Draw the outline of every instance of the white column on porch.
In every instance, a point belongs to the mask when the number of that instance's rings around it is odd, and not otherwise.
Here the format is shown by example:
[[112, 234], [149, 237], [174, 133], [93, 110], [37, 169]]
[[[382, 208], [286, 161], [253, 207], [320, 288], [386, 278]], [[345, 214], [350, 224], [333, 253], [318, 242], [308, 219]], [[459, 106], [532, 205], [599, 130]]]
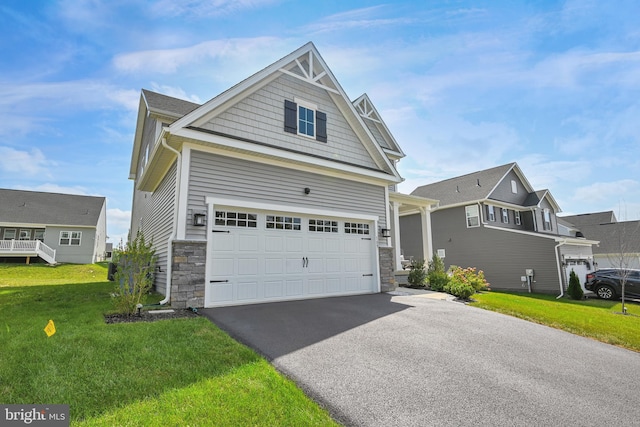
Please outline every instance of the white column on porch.
[[399, 213], [400, 203], [393, 201], [391, 202], [392, 210], [392, 219], [393, 223], [391, 229], [392, 239], [392, 243], [394, 255], [394, 262], [396, 271], [402, 270], [401, 259], [401, 245], [400, 236]]
[[429, 262], [433, 256], [433, 248], [431, 236], [431, 218], [430, 214], [431, 212], [429, 207], [421, 207], [420, 210], [421, 220], [422, 228], [421, 226], [422, 233], [423, 253], [425, 257], [425, 261]]

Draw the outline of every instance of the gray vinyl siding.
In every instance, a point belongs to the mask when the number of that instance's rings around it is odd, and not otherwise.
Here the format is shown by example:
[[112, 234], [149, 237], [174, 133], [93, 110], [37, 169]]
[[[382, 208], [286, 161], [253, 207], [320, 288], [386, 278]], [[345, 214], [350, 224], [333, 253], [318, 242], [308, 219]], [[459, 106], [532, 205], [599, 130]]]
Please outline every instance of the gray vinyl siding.
[[[45, 232], [44, 243], [51, 248], [56, 250], [56, 262], [61, 263], [88, 264], [95, 262], [94, 257], [94, 252], [96, 233], [95, 228], [91, 228], [67, 226], [47, 226]], [[78, 232], [82, 232], [80, 245], [60, 245], [60, 231]]]
[[[204, 125], [203, 128], [251, 140], [302, 152], [317, 156], [372, 168], [377, 168], [375, 163], [327, 92], [323, 89], [308, 84], [292, 76], [283, 75], [241, 101]], [[284, 132], [284, 99], [293, 101], [295, 96], [318, 106], [318, 110], [327, 114], [327, 143], [320, 142], [312, 138]]]
[[416, 260], [424, 259], [422, 239], [422, 221], [420, 213], [411, 215], [402, 216], [399, 218], [400, 228], [400, 243], [401, 253], [407, 261], [412, 257]]
[[472, 228], [466, 228], [464, 206], [432, 212], [433, 250], [444, 249], [446, 254], [444, 261], [446, 267], [453, 265], [464, 267], [475, 267], [483, 271], [492, 289], [519, 291], [527, 291], [526, 283], [523, 287], [520, 279], [528, 268], [535, 269], [535, 281], [532, 285], [533, 292], [548, 293], [560, 293], [560, 287], [555, 254], [555, 240], [508, 231], [491, 229], [483, 226]]
[[[307, 172], [288, 169], [276, 166], [216, 155], [192, 150], [189, 176], [186, 236], [188, 240], [206, 240], [206, 227], [193, 227], [191, 218], [194, 212], [206, 212], [207, 206], [205, 200], [207, 196], [213, 196], [296, 207], [313, 208], [321, 210], [332, 210], [379, 216], [379, 227], [386, 227], [385, 187], [351, 181]], [[309, 187], [311, 191], [309, 195], [304, 194], [304, 187]]]
[[[558, 235], [558, 226], [557, 221], [556, 214], [553, 208], [549, 202], [545, 199], [540, 202], [540, 208], [536, 209], [535, 212], [537, 227], [537, 231], [542, 233]], [[550, 213], [551, 230], [544, 230], [544, 209], [549, 209]]]
[[[515, 172], [512, 169], [500, 182], [488, 197], [490, 199], [506, 202], [519, 205], [522, 205], [527, 198], [529, 194], [526, 190], [522, 182]], [[512, 191], [511, 184], [512, 180], [516, 180], [518, 192], [515, 195]]]
[[521, 230], [525, 230], [524, 221], [523, 223], [522, 212], [521, 215], [521, 225], [517, 225], [515, 221], [515, 213], [513, 209], [508, 209], [508, 222], [506, 223], [503, 222], [502, 211], [502, 207], [494, 205], [495, 221], [490, 221], [489, 216], [489, 206], [492, 203], [486, 203], [482, 205], [483, 211], [483, 219], [486, 224], [499, 227], [513, 229]]
[[134, 200], [132, 212], [132, 219], [131, 238], [135, 238], [137, 231], [142, 231], [146, 242], [151, 242], [156, 252], [157, 264], [161, 271], [155, 273], [155, 287], [158, 292], [165, 294], [166, 288], [166, 278], [168, 254], [167, 249], [167, 244], [173, 230], [173, 226], [175, 203], [176, 169], [176, 163], [174, 163], [154, 193], [134, 190]]

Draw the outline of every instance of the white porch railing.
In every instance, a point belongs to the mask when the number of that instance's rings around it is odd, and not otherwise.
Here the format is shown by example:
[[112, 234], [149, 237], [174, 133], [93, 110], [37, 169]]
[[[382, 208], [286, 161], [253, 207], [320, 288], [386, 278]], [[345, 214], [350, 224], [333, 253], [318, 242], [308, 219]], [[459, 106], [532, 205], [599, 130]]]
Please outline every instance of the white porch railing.
[[17, 240], [4, 240], [0, 241], [0, 256], [38, 256], [50, 264], [55, 264], [56, 262], [55, 258], [56, 250], [52, 249], [42, 242], [38, 240]]

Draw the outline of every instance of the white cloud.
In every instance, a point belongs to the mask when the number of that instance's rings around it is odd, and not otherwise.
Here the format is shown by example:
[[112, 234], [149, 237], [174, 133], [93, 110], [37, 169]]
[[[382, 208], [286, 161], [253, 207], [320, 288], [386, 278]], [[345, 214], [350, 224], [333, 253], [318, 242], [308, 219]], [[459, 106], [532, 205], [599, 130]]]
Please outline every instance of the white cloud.
[[575, 190], [574, 195], [575, 200], [589, 203], [617, 199], [621, 201], [630, 196], [638, 198], [640, 197], [640, 182], [632, 179], [623, 179], [623, 180], [608, 182], [598, 182], [585, 186], [580, 187]]
[[[182, 48], [147, 50], [122, 54], [115, 57], [113, 61], [115, 68], [123, 72], [133, 73], [153, 71], [154, 73], [171, 74], [186, 66], [193, 66], [206, 61], [220, 61], [223, 67], [234, 69], [236, 81], [238, 76], [238, 64], [254, 63], [263, 65], [272, 62], [274, 58], [266, 59], [281, 48], [282, 40], [274, 37], [259, 37], [257, 38], [214, 40], [206, 41]], [[216, 76], [212, 75], [212, 79]]]
[[40, 175], [45, 176], [50, 176], [48, 167], [55, 163], [48, 160], [40, 149], [34, 148], [28, 151], [17, 150], [13, 148], [4, 146], [0, 146], [0, 171], [5, 172], [0, 174], [6, 177], [10, 175], [15, 178], [16, 174], [22, 174], [29, 177]]
[[280, 0], [160, 0], [151, 6], [151, 9], [154, 14], [160, 16], [185, 16], [193, 18], [202, 18], [217, 17], [231, 14], [249, 9], [256, 9], [268, 6], [277, 2]]
[[131, 211], [126, 211], [116, 208], [107, 209], [107, 222], [109, 241], [117, 244], [121, 240], [125, 242], [127, 241], [131, 218]]

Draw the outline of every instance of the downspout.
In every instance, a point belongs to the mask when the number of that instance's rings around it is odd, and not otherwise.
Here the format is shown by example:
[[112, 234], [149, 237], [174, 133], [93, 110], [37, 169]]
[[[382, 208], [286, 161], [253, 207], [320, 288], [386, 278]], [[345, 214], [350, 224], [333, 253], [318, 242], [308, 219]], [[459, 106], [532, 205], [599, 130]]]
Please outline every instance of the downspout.
[[555, 254], [557, 267], [558, 269], [558, 274], [560, 286], [560, 295], [555, 298], [558, 299], [564, 296], [564, 292], [562, 276], [562, 272], [561, 268], [559, 254], [559, 250], [558, 252], [559, 247], [564, 245], [568, 242], [565, 240], [567, 239], [563, 240], [554, 247]]
[[162, 144], [163, 147], [176, 154], [177, 158], [177, 164], [174, 203], [174, 216], [172, 232], [167, 244], [167, 261], [168, 259], [166, 270], [167, 274], [166, 281], [166, 297], [158, 303], [161, 305], [166, 305], [170, 300], [171, 293], [172, 265], [172, 243], [177, 239], [177, 235], [178, 210], [177, 206], [179, 199], [179, 195], [181, 175], [181, 153], [168, 145], [164, 136], [166, 130], [163, 129]]

